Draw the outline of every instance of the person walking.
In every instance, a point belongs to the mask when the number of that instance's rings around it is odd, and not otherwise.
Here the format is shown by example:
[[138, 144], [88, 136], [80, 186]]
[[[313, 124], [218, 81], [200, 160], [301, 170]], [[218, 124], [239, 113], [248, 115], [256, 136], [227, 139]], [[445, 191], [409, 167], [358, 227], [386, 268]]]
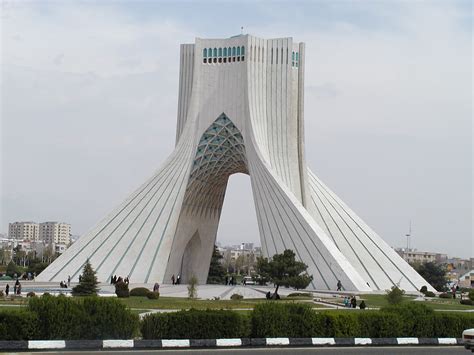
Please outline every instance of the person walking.
[[70, 275], [68, 275], [67, 286], [70, 287], [71, 279]]
[[173, 274], [171, 278], [172, 284], [173, 285], [175, 285], [175, 275]]
[[341, 291], [342, 289], [342, 284], [340, 280], [338, 280], [337, 283], [337, 291]]
[[10, 289], [9, 284], [7, 284], [5, 288], [5, 293], [7, 297], [9, 294], [9, 287]]

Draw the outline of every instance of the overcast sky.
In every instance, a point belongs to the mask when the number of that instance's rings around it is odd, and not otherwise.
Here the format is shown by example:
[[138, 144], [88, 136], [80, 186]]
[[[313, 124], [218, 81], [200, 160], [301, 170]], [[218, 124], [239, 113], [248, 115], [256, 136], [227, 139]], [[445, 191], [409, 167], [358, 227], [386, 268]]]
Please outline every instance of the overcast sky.
[[[474, 256], [473, 236], [472, 68], [472, 1], [328, 1], [237, 2], [81, 1], [1, 1], [1, 201], [0, 232], [8, 232], [8, 222], [58, 220], [71, 223], [73, 234], [83, 234], [153, 173], [173, 150], [176, 124], [180, 43], [193, 43], [195, 37], [223, 38], [240, 33], [240, 26], [247, 33], [266, 38], [290, 36], [306, 43], [305, 112], [306, 154], [308, 166], [392, 246], [405, 246], [409, 219], [413, 226], [412, 245], [421, 250], [441, 252], [463, 257]], [[217, 239], [224, 244], [258, 241], [258, 229], [248, 175], [231, 176]]]

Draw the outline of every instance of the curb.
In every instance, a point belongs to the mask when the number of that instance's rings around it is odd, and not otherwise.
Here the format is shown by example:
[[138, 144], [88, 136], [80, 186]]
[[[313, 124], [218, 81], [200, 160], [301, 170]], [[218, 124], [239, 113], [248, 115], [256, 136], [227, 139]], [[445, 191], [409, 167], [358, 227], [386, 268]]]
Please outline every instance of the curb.
[[122, 340], [118, 339], [104, 340], [41, 340], [19, 341], [0, 341], [0, 351], [5, 350], [51, 350], [66, 349], [70, 350], [101, 349], [146, 349], [177, 348], [204, 348], [227, 347], [243, 347], [306, 346], [310, 347], [359, 346], [408, 346], [419, 345], [442, 346], [463, 345], [462, 338], [285, 338], [245, 338], [223, 339], [168, 339], [146, 340]]

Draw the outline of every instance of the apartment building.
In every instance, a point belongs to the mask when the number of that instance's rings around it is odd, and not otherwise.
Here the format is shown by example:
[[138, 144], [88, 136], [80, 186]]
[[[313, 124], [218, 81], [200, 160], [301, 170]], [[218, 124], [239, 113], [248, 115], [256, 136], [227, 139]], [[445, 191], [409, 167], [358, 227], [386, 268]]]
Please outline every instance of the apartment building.
[[69, 245], [70, 242], [71, 228], [70, 224], [58, 222], [45, 222], [39, 224], [39, 239], [49, 244], [60, 244]]
[[10, 239], [20, 240], [37, 241], [39, 240], [39, 224], [35, 222], [27, 221], [25, 222], [19, 222], [9, 223], [9, 232], [8, 234]]

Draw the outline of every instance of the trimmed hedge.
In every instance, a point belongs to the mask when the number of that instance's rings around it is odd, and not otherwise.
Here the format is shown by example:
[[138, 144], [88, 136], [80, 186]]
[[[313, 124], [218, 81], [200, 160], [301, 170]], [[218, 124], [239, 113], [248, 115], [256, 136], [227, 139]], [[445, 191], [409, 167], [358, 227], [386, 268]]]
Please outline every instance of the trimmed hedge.
[[123, 304], [116, 300], [108, 298], [88, 297], [77, 299], [73, 299], [62, 296], [55, 297], [49, 296], [30, 299], [28, 307], [30, 311], [38, 316], [39, 330], [39, 339], [125, 339], [130, 338], [137, 334], [139, 324], [137, 315], [131, 313]]
[[154, 300], [159, 299], [160, 295], [160, 293], [159, 292], [155, 292], [149, 291], [147, 295], [145, 296], [149, 299]]
[[115, 283], [115, 294], [120, 298], [128, 298], [130, 295], [128, 284], [122, 281]]
[[130, 292], [130, 296], [137, 297], [146, 297], [151, 291], [147, 288], [143, 287], [139, 287], [137, 288], [133, 288]]
[[380, 311], [364, 311], [314, 312], [305, 304], [280, 304], [270, 302], [256, 305], [251, 316], [252, 332], [251, 337], [370, 337], [374, 338], [385, 337], [459, 337], [464, 329], [474, 328], [474, 314], [468, 313], [451, 313], [435, 312], [423, 304], [415, 303], [405, 303], [400, 305], [388, 307]]
[[34, 313], [23, 311], [2, 310], [0, 313], [0, 340], [20, 340], [39, 339], [39, 327], [38, 316]]
[[296, 303], [292, 304], [285, 304], [270, 302], [266, 302], [255, 306], [254, 310], [251, 315], [252, 337], [260, 338], [269, 337], [311, 337], [315, 334], [324, 334], [326, 325], [325, 318], [321, 315], [311, 310], [310, 306]]
[[175, 313], [149, 314], [144, 317], [141, 324], [141, 332], [144, 339], [201, 339], [224, 338], [237, 338], [249, 336], [249, 324], [248, 317], [232, 311], [224, 310], [198, 310], [192, 309], [188, 311], [180, 311]]

